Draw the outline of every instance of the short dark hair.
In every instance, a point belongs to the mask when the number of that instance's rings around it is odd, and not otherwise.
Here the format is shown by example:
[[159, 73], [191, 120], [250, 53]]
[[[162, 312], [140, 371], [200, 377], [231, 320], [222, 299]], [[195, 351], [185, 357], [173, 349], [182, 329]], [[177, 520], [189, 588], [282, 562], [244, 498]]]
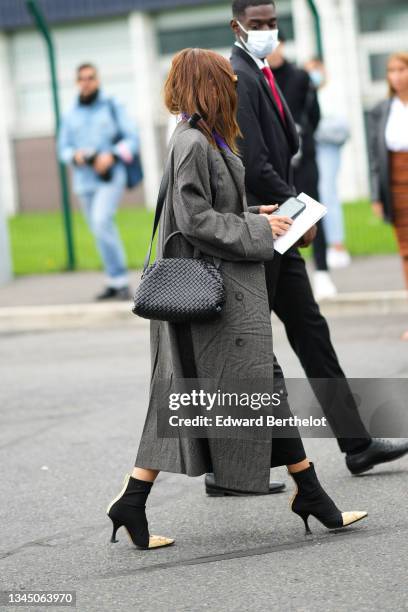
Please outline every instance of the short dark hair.
[[85, 69], [93, 69], [96, 74], [98, 73], [97, 69], [95, 65], [89, 62], [87, 62], [80, 64], [77, 68], [76, 73], [78, 78], [81, 71]]
[[274, 0], [234, 0], [232, 3], [232, 10], [234, 18], [240, 17], [245, 14], [246, 9], [252, 6], [271, 5], [275, 6]]

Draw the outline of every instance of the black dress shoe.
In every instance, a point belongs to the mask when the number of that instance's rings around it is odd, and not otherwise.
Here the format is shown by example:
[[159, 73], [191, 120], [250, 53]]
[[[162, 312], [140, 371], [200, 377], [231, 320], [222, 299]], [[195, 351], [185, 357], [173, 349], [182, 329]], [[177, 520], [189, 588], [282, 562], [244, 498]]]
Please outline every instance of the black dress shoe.
[[366, 449], [358, 453], [346, 455], [346, 465], [352, 474], [359, 474], [371, 469], [376, 465], [398, 459], [408, 453], [408, 440], [399, 441], [397, 442], [386, 439], [374, 438]]
[[126, 301], [131, 299], [131, 295], [130, 292], [129, 287], [125, 287], [118, 289], [110, 287], [106, 287], [104, 291], [96, 296], [96, 301], [113, 300]]
[[282, 492], [286, 487], [285, 483], [281, 482], [273, 481], [269, 483], [269, 491], [266, 493], [255, 493], [251, 492], [232, 489], [225, 488], [218, 486], [215, 482], [214, 474], [210, 473], [205, 475], [205, 484], [206, 494], [210, 496], [239, 496], [262, 495], [273, 494]]

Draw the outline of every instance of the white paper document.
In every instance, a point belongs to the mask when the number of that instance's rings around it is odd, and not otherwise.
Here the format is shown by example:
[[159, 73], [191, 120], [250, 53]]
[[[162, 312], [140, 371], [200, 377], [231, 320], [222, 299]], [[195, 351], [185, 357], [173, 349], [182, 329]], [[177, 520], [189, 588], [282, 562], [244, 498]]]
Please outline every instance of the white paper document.
[[274, 243], [274, 247], [277, 252], [281, 254], [285, 253], [288, 249], [298, 242], [301, 237], [327, 213], [327, 207], [312, 198], [304, 193], [302, 193], [296, 197], [305, 204], [306, 208], [296, 218], [286, 234], [276, 239]]

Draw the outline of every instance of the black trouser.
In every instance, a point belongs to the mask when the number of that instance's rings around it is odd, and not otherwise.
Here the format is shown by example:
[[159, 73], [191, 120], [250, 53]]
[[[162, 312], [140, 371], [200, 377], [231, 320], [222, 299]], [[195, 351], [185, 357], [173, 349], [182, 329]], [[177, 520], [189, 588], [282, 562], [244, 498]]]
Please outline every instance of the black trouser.
[[327, 256], [327, 243], [322, 220], [317, 223], [317, 233], [312, 245], [314, 262], [317, 271], [328, 271]]
[[[297, 355], [306, 374], [309, 379], [335, 379], [342, 387], [347, 399], [344, 403], [336, 402], [328, 404], [328, 395], [322, 386], [311, 381], [315, 394], [343, 452], [350, 452], [370, 442], [370, 436], [361, 420], [356, 403], [352, 396], [344, 373], [341, 368], [330, 337], [330, 332], [325, 318], [321, 315], [319, 307], [314, 298], [307, 273], [305, 263], [298, 250], [293, 248], [282, 256], [276, 253], [272, 261], [265, 263], [266, 278], [270, 308], [275, 312], [284, 325], [289, 342]], [[341, 437], [340, 432], [345, 432], [345, 422], [347, 431], [352, 433], [353, 437]]]
[[[298, 463], [306, 458], [306, 454], [300, 434], [296, 426], [291, 429], [291, 437], [273, 437], [272, 442], [271, 467], [276, 467], [284, 465], [292, 465]], [[292, 416], [289, 404], [287, 398], [287, 391], [282, 370], [275, 356], [273, 365], [274, 371], [274, 391], [281, 392], [281, 402], [280, 406], [276, 408], [274, 412], [276, 417], [281, 418], [286, 418]]]
[[[294, 183], [298, 193], [304, 192], [319, 202], [319, 196], [318, 185], [319, 179], [318, 168], [314, 152], [311, 156], [310, 154], [302, 156], [301, 165], [294, 171]], [[313, 255], [315, 266], [318, 271], [328, 271], [327, 257], [326, 253], [327, 249], [327, 242], [323, 222], [321, 219], [317, 224], [317, 234], [312, 246]]]

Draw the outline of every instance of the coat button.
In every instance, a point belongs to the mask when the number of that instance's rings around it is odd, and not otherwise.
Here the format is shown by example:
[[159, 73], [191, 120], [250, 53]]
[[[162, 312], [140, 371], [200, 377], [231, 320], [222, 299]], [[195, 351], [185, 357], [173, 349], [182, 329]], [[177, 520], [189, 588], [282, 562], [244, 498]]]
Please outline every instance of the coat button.
[[236, 343], [237, 346], [242, 347], [244, 344], [244, 340], [241, 338], [237, 338], [235, 343]]
[[235, 295], [237, 301], [243, 301], [244, 297], [243, 293], [239, 292], [238, 291]]

